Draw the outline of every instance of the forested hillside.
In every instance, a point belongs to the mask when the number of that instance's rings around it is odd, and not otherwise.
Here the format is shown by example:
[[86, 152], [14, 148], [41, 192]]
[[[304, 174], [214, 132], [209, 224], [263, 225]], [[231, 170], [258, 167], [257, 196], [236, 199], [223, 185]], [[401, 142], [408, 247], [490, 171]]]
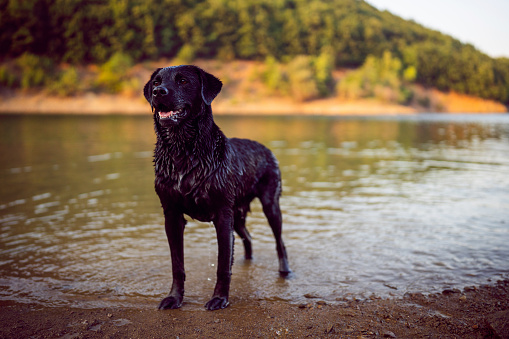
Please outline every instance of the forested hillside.
[[[509, 58], [494, 59], [451, 37], [377, 9], [362, 0], [127, 0], [120, 1], [58, 0], [0, 0], [0, 50], [3, 66], [0, 70], [0, 82], [12, 86], [24, 86], [11, 68], [41, 69], [40, 78], [61, 62], [73, 65], [88, 64], [104, 64], [115, 55], [123, 55], [129, 63], [176, 57], [188, 61], [198, 58], [261, 60], [273, 65], [288, 65], [298, 57], [303, 65], [303, 55], [313, 64], [318, 94], [326, 96], [336, 92], [329, 80], [331, 69], [339, 67], [372, 67], [378, 63], [391, 62], [387, 67], [401, 80], [496, 100], [509, 105]], [[348, 86], [343, 85], [338, 92], [348, 96]], [[34, 79], [24, 81], [36, 85], [45, 82]], [[362, 79], [349, 79], [350, 83], [357, 81], [357, 87], [362, 86]]]

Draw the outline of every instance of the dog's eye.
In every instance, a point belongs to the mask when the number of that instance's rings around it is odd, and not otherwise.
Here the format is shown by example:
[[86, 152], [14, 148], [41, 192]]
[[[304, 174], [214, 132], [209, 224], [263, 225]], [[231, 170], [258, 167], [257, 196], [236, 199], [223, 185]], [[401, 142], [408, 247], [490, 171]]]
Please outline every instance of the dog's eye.
[[153, 86], [158, 86], [162, 83], [158, 80], [154, 80], [153, 82]]
[[188, 83], [187, 79], [184, 78], [180, 78], [178, 81], [179, 84], [184, 85]]

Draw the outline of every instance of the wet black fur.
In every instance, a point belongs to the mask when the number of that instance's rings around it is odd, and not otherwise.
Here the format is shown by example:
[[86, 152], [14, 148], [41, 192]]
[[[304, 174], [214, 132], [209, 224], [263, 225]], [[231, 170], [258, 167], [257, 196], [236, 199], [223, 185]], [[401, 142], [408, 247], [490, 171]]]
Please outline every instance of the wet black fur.
[[[233, 260], [234, 229], [243, 240], [246, 260], [252, 258], [251, 238], [244, 224], [251, 200], [259, 198], [276, 240], [280, 275], [285, 276], [290, 273], [285, 247], [281, 236], [282, 222], [279, 201], [281, 190], [281, 179], [277, 161], [271, 151], [257, 142], [245, 139], [227, 138], [213, 121], [211, 103], [221, 89], [222, 83], [217, 78], [197, 67], [184, 65], [157, 69], [144, 88], [144, 94], [152, 109], [157, 140], [154, 154], [155, 174], [155, 189], [160, 199], [164, 211], [166, 232], [171, 252], [173, 281], [170, 293], [159, 305], [159, 309], [171, 309], [180, 307], [183, 301], [185, 276], [183, 246], [183, 233], [186, 222], [183, 215], [205, 222], [212, 221], [215, 227], [219, 246], [216, 286], [211, 300], [205, 305], [208, 310], [227, 308]], [[177, 114], [159, 116], [159, 112], [179, 111]]]

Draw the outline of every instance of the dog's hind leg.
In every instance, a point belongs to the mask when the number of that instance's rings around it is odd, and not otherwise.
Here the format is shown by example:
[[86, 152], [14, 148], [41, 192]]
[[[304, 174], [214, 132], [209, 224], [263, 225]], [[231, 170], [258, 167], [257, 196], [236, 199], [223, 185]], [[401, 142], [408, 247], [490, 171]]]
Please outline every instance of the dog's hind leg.
[[278, 178], [267, 184], [264, 190], [259, 197], [263, 208], [264, 213], [273, 232], [275, 239], [279, 262], [279, 271], [281, 276], [288, 276], [291, 272], [289, 265], [285, 246], [282, 237], [282, 217], [279, 204], [280, 188], [279, 178]]
[[242, 239], [245, 251], [245, 260], [252, 260], [252, 248], [251, 237], [245, 225], [247, 212], [248, 212], [248, 208], [244, 207], [240, 207], [235, 211], [234, 220], [234, 230], [240, 237]]

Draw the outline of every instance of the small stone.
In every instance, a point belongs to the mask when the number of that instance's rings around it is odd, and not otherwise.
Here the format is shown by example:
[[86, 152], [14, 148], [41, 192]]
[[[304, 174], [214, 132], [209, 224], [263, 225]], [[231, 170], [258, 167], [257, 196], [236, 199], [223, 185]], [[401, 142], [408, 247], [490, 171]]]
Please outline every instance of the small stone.
[[466, 295], [462, 295], [459, 299], [461, 301], [466, 301], [467, 299]]
[[112, 313], [108, 313], [107, 316], [109, 318], [110, 318], [114, 315]]
[[395, 286], [393, 286], [389, 284], [384, 283], [383, 285], [386, 287], [387, 287], [393, 290], [397, 290], [399, 289]]
[[298, 307], [302, 309], [308, 308], [312, 308], [312, 305], [309, 303], [306, 304], [304, 303], [301, 304], [300, 303]]
[[328, 304], [324, 301], [322, 300], [321, 300], [316, 302], [318, 303], [316, 304], [324, 306]]
[[396, 336], [393, 332], [389, 331], [384, 331], [383, 333], [383, 337], [386, 338], [396, 338]]

